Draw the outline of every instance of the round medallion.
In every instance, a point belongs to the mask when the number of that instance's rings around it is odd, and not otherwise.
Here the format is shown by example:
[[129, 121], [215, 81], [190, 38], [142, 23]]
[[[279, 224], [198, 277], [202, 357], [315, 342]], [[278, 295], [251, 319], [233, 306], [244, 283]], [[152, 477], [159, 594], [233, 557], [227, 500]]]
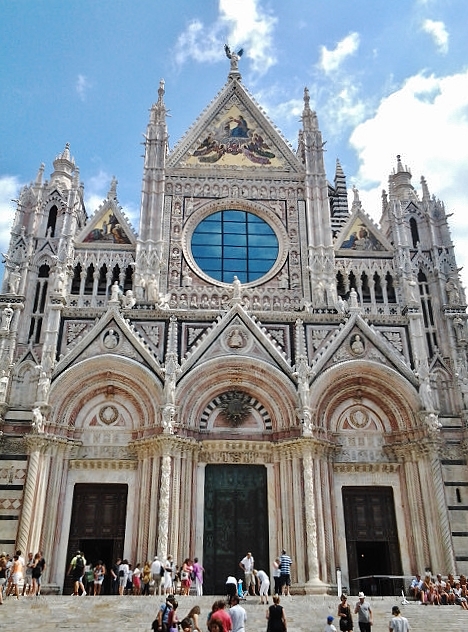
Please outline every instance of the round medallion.
[[111, 425], [116, 422], [119, 413], [116, 407], [112, 405], [107, 405], [100, 408], [99, 414], [99, 418], [101, 422], [107, 425]]

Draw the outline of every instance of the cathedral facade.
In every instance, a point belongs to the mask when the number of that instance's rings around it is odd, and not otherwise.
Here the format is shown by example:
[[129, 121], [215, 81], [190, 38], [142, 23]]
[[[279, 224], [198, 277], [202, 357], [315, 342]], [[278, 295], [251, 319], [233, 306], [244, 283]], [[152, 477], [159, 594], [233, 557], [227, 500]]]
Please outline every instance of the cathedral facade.
[[171, 554], [177, 562], [197, 556], [206, 570], [205, 592], [222, 593], [227, 575], [239, 575], [238, 561], [250, 550], [258, 567], [270, 572], [272, 561], [284, 548], [292, 558], [293, 591], [324, 594], [336, 584], [338, 568], [348, 589], [396, 593], [391, 579], [421, 572], [468, 572], [468, 475], [466, 470], [468, 397], [466, 307], [444, 205], [432, 195], [423, 177], [419, 194], [399, 156], [383, 193], [381, 224], [374, 223], [362, 207], [357, 189], [349, 207], [345, 175], [338, 161], [332, 182], [325, 173], [321, 132], [306, 89], [297, 147], [294, 151], [244, 87], [234, 54], [226, 84], [175, 147], [169, 150], [164, 83], [151, 110], [145, 138], [140, 224], [135, 232], [119, 203], [115, 178], [99, 209], [87, 216], [78, 169], [68, 147], [56, 158], [48, 181], [42, 165], [35, 180], [21, 191], [11, 234], [0, 301], [1, 524], [0, 549], [43, 552], [48, 562], [45, 581], [63, 591], [67, 583], [66, 567], [77, 548], [92, 562], [102, 559], [109, 565], [120, 555], [136, 563]]

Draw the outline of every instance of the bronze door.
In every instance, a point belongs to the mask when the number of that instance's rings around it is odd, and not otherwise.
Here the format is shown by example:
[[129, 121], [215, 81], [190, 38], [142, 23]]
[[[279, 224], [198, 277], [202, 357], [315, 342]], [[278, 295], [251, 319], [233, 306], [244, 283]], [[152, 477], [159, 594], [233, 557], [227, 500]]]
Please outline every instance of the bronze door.
[[[123, 555], [127, 502], [128, 486], [124, 484], [76, 484], [74, 489], [73, 504], [67, 558], [67, 570], [70, 561], [78, 549], [82, 551], [88, 563], [94, 565], [99, 559], [105, 564], [107, 572], [102, 592], [108, 595], [111, 591], [110, 570], [117, 557]], [[63, 590], [64, 594], [70, 594], [73, 590], [71, 576], [66, 575]]]
[[230, 575], [243, 579], [243, 573], [238, 564], [248, 551], [252, 552], [255, 562], [255, 567], [269, 572], [267, 497], [267, 487], [266, 468], [262, 466], [228, 465], [207, 465], [205, 471], [204, 547], [203, 563], [205, 570], [204, 593], [224, 595], [226, 578]]
[[351, 594], [356, 594], [361, 590], [370, 595], [399, 594], [404, 581], [398, 577], [402, 572], [401, 560], [392, 487], [344, 487], [342, 491], [346, 533], [346, 540]]

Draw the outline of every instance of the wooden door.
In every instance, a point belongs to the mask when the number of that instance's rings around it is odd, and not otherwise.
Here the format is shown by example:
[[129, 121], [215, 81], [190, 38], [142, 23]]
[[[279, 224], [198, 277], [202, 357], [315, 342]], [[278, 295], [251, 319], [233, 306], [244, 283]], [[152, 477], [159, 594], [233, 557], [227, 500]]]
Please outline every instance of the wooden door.
[[[95, 564], [100, 558], [104, 563], [108, 572], [115, 559], [123, 554], [127, 505], [128, 486], [124, 484], [76, 484], [74, 490], [73, 504], [67, 556], [67, 566], [77, 550], [82, 551], [88, 563]], [[64, 594], [70, 594], [73, 589], [71, 577], [66, 575], [63, 590]], [[104, 587], [104, 592], [110, 592], [109, 576], [107, 575]]]

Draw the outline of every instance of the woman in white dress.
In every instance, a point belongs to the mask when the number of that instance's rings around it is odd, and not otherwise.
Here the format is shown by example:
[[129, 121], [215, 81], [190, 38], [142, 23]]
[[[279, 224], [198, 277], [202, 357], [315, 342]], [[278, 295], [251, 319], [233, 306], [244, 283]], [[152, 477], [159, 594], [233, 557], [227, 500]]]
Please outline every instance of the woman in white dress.
[[173, 590], [173, 581], [174, 565], [173, 560], [171, 555], [168, 555], [167, 559], [164, 565], [164, 590], [165, 594], [172, 594]]

